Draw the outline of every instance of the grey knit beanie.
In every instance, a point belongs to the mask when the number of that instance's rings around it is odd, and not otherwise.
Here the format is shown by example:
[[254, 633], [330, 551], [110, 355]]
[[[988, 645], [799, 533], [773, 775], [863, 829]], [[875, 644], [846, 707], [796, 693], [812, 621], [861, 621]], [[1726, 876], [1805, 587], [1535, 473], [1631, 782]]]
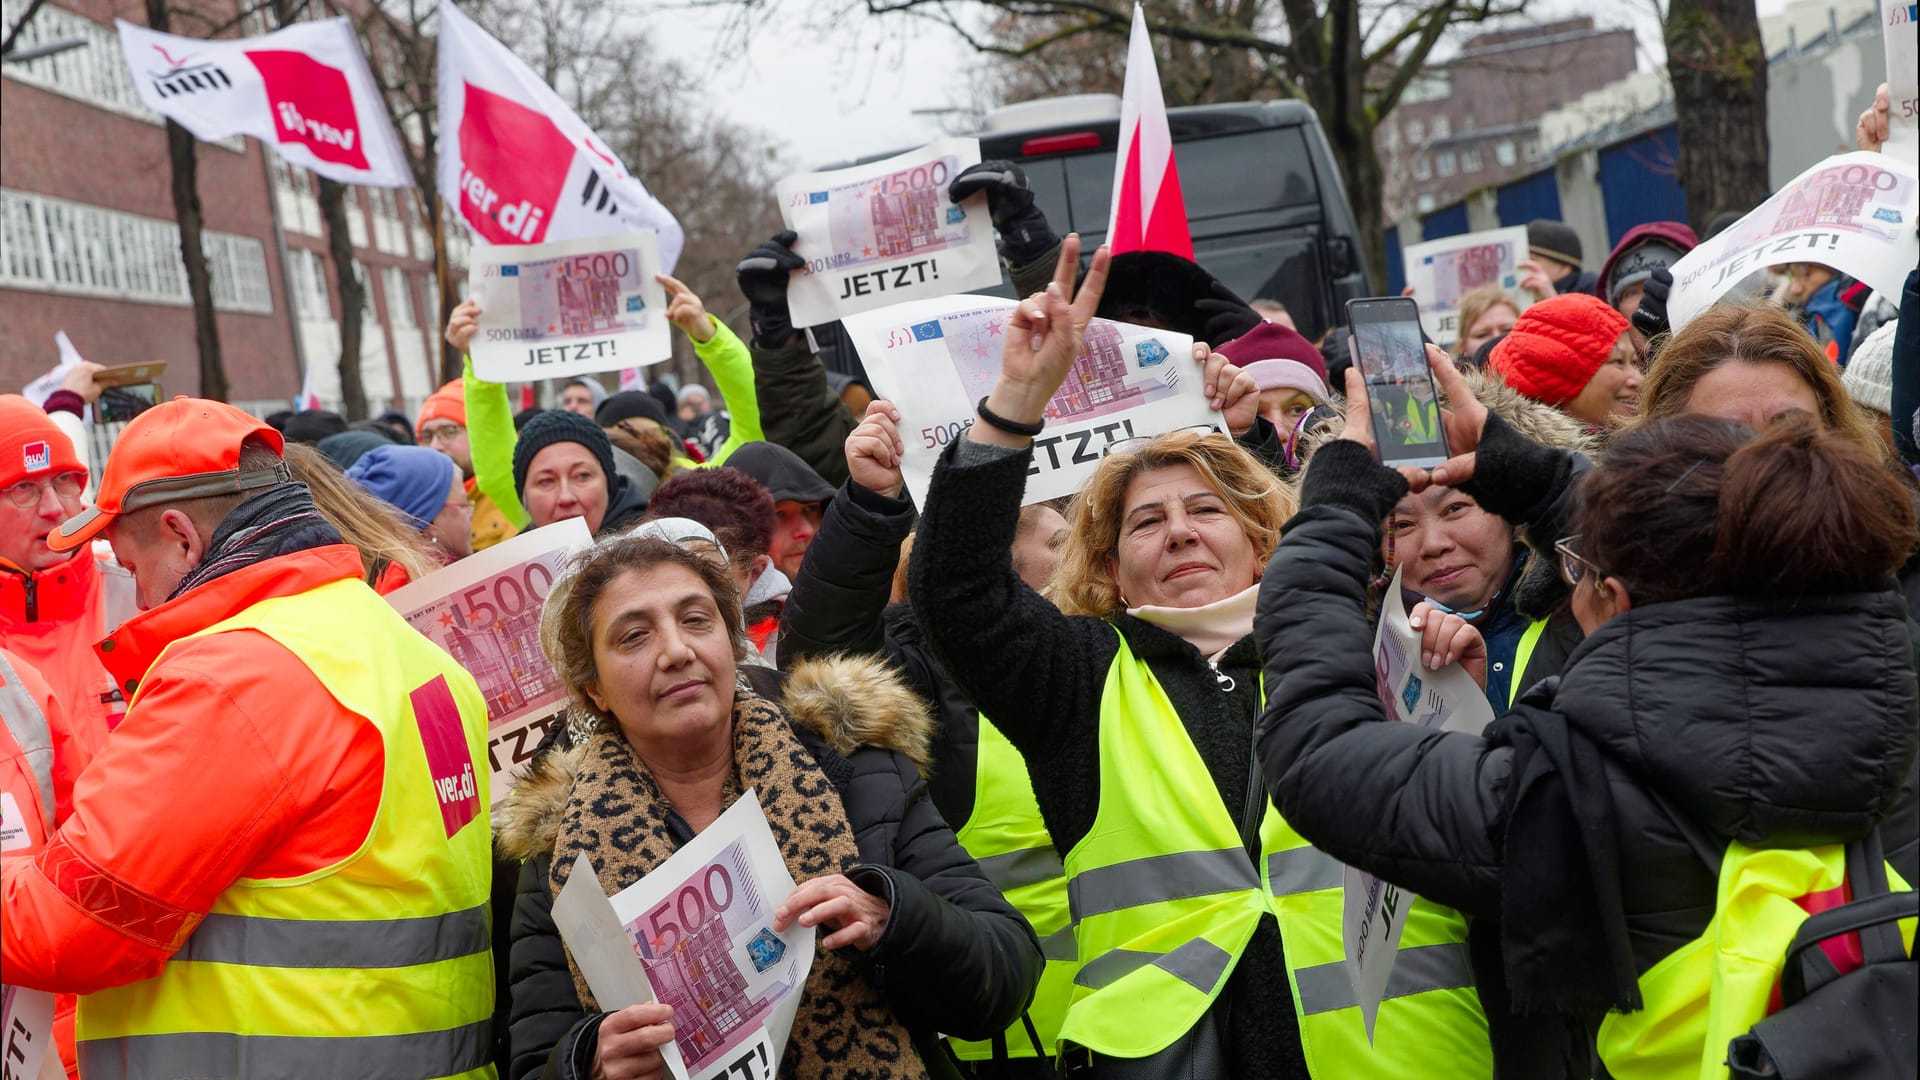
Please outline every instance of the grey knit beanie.
[[1891, 413], [1893, 345], [1893, 334], [1897, 326], [1897, 320], [1882, 325], [1853, 349], [1842, 375], [1843, 384], [1855, 403], [1883, 414]]

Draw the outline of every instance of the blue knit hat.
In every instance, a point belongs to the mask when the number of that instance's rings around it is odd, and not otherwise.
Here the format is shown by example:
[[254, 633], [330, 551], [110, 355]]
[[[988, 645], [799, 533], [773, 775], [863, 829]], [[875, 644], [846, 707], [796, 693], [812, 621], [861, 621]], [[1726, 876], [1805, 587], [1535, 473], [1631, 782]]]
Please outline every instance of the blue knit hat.
[[398, 509], [417, 528], [423, 530], [429, 527], [448, 499], [456, 468], [451, 458], [434, 450], [418, 446], [387, 445], [375, 447], [363, 454], [347, 472], [348, 476], [376, 497]]

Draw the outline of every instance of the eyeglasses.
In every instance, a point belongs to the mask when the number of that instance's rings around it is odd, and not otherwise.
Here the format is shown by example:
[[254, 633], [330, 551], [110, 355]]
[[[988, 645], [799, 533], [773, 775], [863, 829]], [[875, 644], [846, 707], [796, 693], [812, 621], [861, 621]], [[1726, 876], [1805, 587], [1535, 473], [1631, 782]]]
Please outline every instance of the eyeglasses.
[[1597, 581], [1605, 574], [1598, 565], [1579, 554], [1573, 546], [1580, 540], [1576, 534], [1556, 540], [1554, 549], [1561, 559], [1560, 574], [1569, 586], [1577, 587], [1584, 576], [1591, 575]]
[[57, 474], [42, 480], [28, 480], [17, 483], [6, 489], [7, 496], [16, 507], [32, 507], [40, 502], [47, 488], [51, 487], [57, 496], [63, 499], [78, 498], [84, 488], [87, 476], [84, 472], [71, 471]]
[[1160, 435], [1148, 436], [1137, 436], [1114, 441], [1106, 445], [1101, 452], [1103, 457], [1136, 453], [1144, 449], [1154, 441], [1167, 435], [1187, 433], [1203, 437], [1222, 433], [1212, 425], [1201, 424], [1182, 427], [1173, 429]]
[[430, 447], [437, 443], [445, 442], [450, 443], [462, 435], [466, 429], [461, 425], [448, 423], [421, 429], [419, 433], [420, 444]]

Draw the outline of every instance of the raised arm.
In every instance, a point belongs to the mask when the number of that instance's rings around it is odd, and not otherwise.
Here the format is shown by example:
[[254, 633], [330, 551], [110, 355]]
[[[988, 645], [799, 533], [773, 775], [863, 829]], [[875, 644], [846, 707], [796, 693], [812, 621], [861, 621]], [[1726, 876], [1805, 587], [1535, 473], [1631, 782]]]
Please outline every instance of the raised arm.
[[477, 378], [467, 349], [476, 330], [481, 309], [476, 301], [468, 298], [453, 310], [446, 333], [447, 341], [463, 354], [463, 392], [474, 478], [479, 489], [512, 523], [523, 527], [530, 519], [514, 487], [512, 459], [517, 439], [505, 385]]
[[809, 348], [807, 337], [792, 326], [787, 290], [792, 272], [806, 263], [791, 248], [797, 237], [791, 230], [783, 230], [751, 251], [736, 267], [736, 281], [748, 302], [753, 334], [750, 349], [754, 387], [763, 406], [761, 420], [766, 439], [790, 449], [829, 483], [840, 484], [848, 477], [841, 447], [860, 422], [829, 384], [824, 366]]

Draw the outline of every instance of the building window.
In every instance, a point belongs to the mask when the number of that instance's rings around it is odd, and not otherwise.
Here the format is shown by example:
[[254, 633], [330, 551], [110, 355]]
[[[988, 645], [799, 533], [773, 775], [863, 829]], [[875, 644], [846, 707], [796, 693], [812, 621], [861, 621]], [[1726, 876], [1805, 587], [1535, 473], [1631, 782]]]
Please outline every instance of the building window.
[[409, 278], [405, 271], [398, 267], [387, 267], [382, 271], [386, 293], [387, 307], [391, 323], [396, 329], [417, 327]]
[[1512, 141], [1503, 139], [1495, 145], [1495, 154], [1496, 160], [1501, 167], [1512, 167], [1517, 161], [1515, 145]]
[[1441, 177], [1451, 177], [1457, 172], [1455, 154], [1450, 151], [1445, 151], [1436, 155], [1435, 166], [1438, 173]]
[[1481, 152], [1477, 147], [1461, 151], [1461, 167], [1463, 172], [1470, 173], [1477, 173], [1483, 169], [1483, 160]]
[[1426, 181], [1431, 178], [1432, 172], [1428, 160], [1422, 156], [1414, 158], [1412, 170], [1414, 178], [1418, 181]]
[[317, 252], [307, 249], [289, 249], [289, 279], [293, 290], [295, 307], [300, 319], [310, 321], [327, 321], [332, 319], [327, 266]]
[[[12, 191], [0, 192], [0, 285], [27, 290], [184, 306], [191, 303], [176, 223], [45, 196]], [[268, 288], [264, 245], [255, 238], [205, 229], [202, 240], [211, 275], [215, 306], [219, 310], [271, 315], [274, 305]]]
[[1407, 139], [1409, 143], [1417, 145], [1421, 143], [1425, 134], [1425, 126], [1420, 120], [1410, 120], [1406, 126]]
[[1416, 201], [1417, 212], [1423, 214], [1431, 212], [1437, 204], [1437, 199], [1431, 194], [1420, 194]]
[[1431, 126], [1432, 137], [1436, 140], [1442, 140], [1448, 138], [1450, 133], [1450, 124], [1448, 118], [1443, 115], [1433, 118]]
[[1529, 135], [1524, 138], [1522, 145], [1522, 151], [1527, 161], [1537, 160], [1541, 155], [1541, 145], [1537, 135]]

